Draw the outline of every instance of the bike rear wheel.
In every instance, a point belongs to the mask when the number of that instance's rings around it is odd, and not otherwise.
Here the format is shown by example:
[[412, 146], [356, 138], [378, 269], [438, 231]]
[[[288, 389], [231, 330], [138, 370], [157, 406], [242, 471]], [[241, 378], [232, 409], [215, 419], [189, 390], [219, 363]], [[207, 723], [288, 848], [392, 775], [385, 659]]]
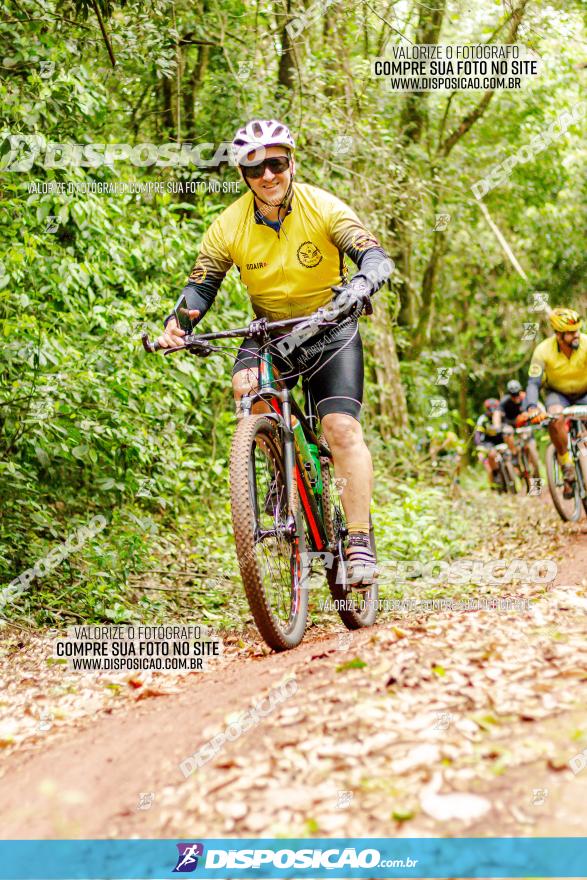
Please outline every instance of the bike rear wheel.
[[579, 484], [577, 480], [574, 485], [575, 489], [573, 497], [569, 499], [564, 498], [563, 493], [564, 483], [561, 466], [560, 466], [554, 445], [550, 444], [546, 453], [546, 464], [548, 483], [551, 496], [555, 507], [560, 517], [565, 521], [575, 522], [579, 520], [581, 516], [581, 504]]
[[582, 494], [581, 497], [582, 503], [587, 516], [587, 451], [584, 446], [580, 446], [578, 455], [576, 461], [578, 464], [581, 471]]
[[[327, 568], [327, 579], [330, 591], [339, 615], [342, 621], [348, 629], [353, 630], [373, 625], [377, 615], [379, 590], [376, 581], [365, 590], [354, 590], [347, 585], [343, 539], [340, 531], [346, 527], [345, 519], [339, 495], [333, 483], [331, 465], [328, 460], [322, 460], [323, 505], [325, 529], [330, 543], [334, 548], [332, 565]], [[376, 559], [376, 550], [373, 524], [370, 516], [370, 535], [371, 551]]]
[[269, 646], [278, 651], [290, 649], [299, 644], [305, 632], [308, 606], [308, 591], [304, 581], [305, 535], [294, 482], [294, 514], [296, 523], [295, 534], [289, 538], [286, 533], [287, 508], [285, 471], [279, 430], [275, 420], [261, 414], [248, 416], [239, 421], [232, 443], [230, 471], [231, 510], [237, 555], [245, 592], [253, 617], [261, 635]]

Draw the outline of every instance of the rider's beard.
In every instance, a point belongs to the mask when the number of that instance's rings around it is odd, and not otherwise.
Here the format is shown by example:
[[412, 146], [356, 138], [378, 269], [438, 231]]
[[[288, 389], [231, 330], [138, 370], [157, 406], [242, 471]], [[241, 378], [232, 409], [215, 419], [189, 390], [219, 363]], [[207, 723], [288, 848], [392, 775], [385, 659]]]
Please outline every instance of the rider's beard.
[[580, 339], [575, 339], [571, 340], [570, 347], [576, 351], [579, 347], [580, 343]]
[[285, 180], [278, 182], [277, 186], [265, 190], [262, 185], [252, 186], [253, 192], [257, 197], [261, 203], [274, 207], [281, 205], [287, 193], [291, 178], [288, 173]]
[[282, 201], [287, 190], [287, 186], [280, 183], [277, 186], [269, 190], [261, 189], [259, 194], [261, 199], [263, 199], [265, 203], [271, 206], [278, 206]]

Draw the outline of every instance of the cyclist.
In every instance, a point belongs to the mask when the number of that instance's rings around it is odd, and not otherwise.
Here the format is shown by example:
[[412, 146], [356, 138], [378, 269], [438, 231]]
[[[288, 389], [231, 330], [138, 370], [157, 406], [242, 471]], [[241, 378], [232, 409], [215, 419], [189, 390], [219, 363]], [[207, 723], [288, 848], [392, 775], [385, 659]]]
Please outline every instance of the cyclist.
[[429, 453], [432, 466], [436, 469], [436, 473], [450, 475], [453, 488], [459, 483], [462, 457], [464, 453], [464, 445], [456, 433], [451, 429], [447, 422], [439, 424], [438, 428], [432, 430], [429, 446]]
[[563, 471], [564, 485], [563, 496], [570, 499], [574, 494], [575, 470], [568, 448], [568, 433], [562, 412], [565, 407], [575, 404], [587, 405], [587, 335], [580, 332], [582, 319], [576, 311], [561, 307], [552, 310], [548, 318], [555, 334], [542, 341], [534, 350], [529, 369], [529, 376], [524, 407], [530, 416], [536, 414], [540, 390], [543, 382], [546, 390], [545, 402], [548, 414], [558, 417], [549, 426], [549, 433]]
[[499, 469], [494, 447], [503, 441], [503, 436], [501, 428], [501, 421], [499, 412], [500, 402], [497, 398], [490, 398], [483, 401], [484, 412], [479, 417], [475, 426], [474, 443], [478, 450], [479, 456], [487, 473], [489, 484], [492, 489], [495, 485], [495, 473]]
[[[349, 207], [333, 195], [314, 186], [295, 181], [295, 141], [286, 125], [276, 120], [255, 119], [238, 130], [233, 141], [233, 156], [248, 191], [222, 212], [205, 232], [197, 260], [179, 299], [186, 297], [190, 317], [197, 323], [209, 309], [228, 270], [235, 264], [247, 289], [255, 316], [274, 320], [306, 316], [333, 300], [333, 288], [345, 287], [345, 296], [364, 301], [388, 279], [394, 266], [378, 242]], [[306, 373], [333, 459], [336, 477], [343, 481], [342, 503], [347, 519], [349, 576], [351, 584], [370, 584], [376, 572], [369, 537], [369, 516], [373, 479], [372, 463], [359, 420], [362, 403], [364, 370], [362, 345], [357, 319], [348, 319], [299, 345], [285, 356], [276, 344], [273, 359], [282, 379], [292, 388], [301, 373]], [[246, 339], [236, 357], [233, 373], [233, 389], [236, 401], [256, 387], [255, 342]], [[170, 315], [158, 343], [164, 348], [181, 344], [184, 333]], [[358, 267], [358, 272], [349, 280], [343, 256], [347, 255]]]
[[[514, 462], [517, 466], [517, 450], [514, 431], [515, 427], [519, 427], [523, 420], [519, 420], [522, 413], [525, 394], [518, 380], [512, 379], [507, 383], [507, 393], [500, 401], [500, 414], [503, 424], [503, 433], [504, 439], [512, 453]], [[539, 460], [535, 439], [526, 440], [526, 446], [534, 477], [540, 477]]]
[[463, 445], [457, 434], [453, 431], [447, 423], [444, 422], [439, 425], [437, 429], [432, 429], [429, 446], [429, 452], [432, 463], [437, 463], [439, 458], [446, 457], [454, 457], [457, 464], [463, 452]]

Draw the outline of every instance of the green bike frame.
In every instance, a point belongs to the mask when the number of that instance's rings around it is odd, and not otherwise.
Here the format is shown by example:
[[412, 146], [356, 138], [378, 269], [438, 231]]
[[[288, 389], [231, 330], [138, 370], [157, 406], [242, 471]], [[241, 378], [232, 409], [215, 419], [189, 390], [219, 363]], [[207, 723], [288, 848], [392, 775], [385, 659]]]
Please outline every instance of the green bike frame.
[[[312, 413], [313, 408], [309, 389], [303, 384], [306, 408], [306, 415], [302, 412], [286, 386], [280, 392], [276, 387], [277, 382], [273, 366], [273, 359], [270, 350], [265, 350], [260, 354], [258, 377], [259, 391], [252, 395], [268, 400], [275, 412], [280, 415], [286, 443], [293, 442], [295, 465], [295, 475], [298, 491], [308, 528], [313, 550], [322, 551], [330, 549], [324, 525], [324, 513], [322, 501], [323, 486], [320, 456], [331, 458], [330, 451], [319, 442], [312, 425], [316, 418]], [[284, 454], [287, 467], [287, 448]]]

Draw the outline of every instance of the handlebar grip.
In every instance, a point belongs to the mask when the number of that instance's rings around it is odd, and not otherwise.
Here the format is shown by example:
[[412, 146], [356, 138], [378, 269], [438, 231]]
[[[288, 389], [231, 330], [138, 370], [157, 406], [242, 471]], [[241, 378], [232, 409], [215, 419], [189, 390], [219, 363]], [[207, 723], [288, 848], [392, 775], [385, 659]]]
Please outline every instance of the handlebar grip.
[[141, 337], [143, 346], [146, 352], [150, 353], [154, 353], [160, 350], [161, 347], [156, 339], [153, 343], [150, 341], [147, 333], [143, 333]]

